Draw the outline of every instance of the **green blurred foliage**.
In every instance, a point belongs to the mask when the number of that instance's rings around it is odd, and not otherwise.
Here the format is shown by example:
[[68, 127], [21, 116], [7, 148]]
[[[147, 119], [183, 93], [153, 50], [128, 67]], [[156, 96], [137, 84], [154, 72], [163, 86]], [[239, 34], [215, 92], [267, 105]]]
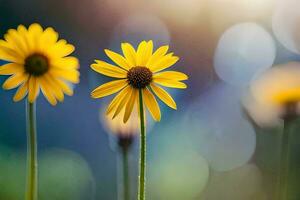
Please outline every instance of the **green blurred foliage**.
[[[92, 174], [87, 164], [79, 155], [69, 151], [58, 149], [53, 149], [40, 154], [39, 159], [39, 200], [74, 200], [91, 199], [94, 195], [95, 185]], [[1, 148], [0, 153], [0, 168], [1, 172], [0, 181], [0, 200], [17, 200], [24, 199], [25, 187], [26, 180], [25, 176], [26, 170], [26, 156], [22, 154], [19, 154], [10, 149], [5, 148]]]

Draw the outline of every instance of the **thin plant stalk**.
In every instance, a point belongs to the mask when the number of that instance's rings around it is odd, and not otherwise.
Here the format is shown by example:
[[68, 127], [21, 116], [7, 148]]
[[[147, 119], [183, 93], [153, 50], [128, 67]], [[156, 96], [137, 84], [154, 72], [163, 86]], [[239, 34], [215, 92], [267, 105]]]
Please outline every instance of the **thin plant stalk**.
[[121, 152], [122, 150], [122, 164], [123, 180], [123, 193], [124, 197], [123, 200], [130, 200], [130, 190], [129, 175], [129, 171], [128, 154], [128, 148], [126, 147], [122, 147]]
[[139, 104], [140, 122], [140, 159], [139, 163], [140, 167], [139, 172], [139, 181], [138, 196], [138, 200], [145, 200], [145, 189], [146, 191], [145, 183], [146, 165], [146, 139], [145, 120], [144, 114], [143, 99], [142, 91], [140, 88], [139, 93]]
[[289, 143], [291, 135], [290, 125], [291, 125], [292, 120], [288, 119], [285, 119], [284, 121], [284, 125], [282, 138], [281, 153], [280, 169], [279, 176], [279, 192], [278, 199], [281, 200], [287, 200], [288, 198], [288, 186], [289, 174], [290, 154], [290, 147]]
[[26, 196], [26, 200], [37, 200], [38, 190], [38, 171], [37, 166], [38, 168], [37, 157], [37, 142], [36, 121], [36, 107], [35, 103], [30, 103], [28, 100], [26, 108], [27, 120], [27, 181]]

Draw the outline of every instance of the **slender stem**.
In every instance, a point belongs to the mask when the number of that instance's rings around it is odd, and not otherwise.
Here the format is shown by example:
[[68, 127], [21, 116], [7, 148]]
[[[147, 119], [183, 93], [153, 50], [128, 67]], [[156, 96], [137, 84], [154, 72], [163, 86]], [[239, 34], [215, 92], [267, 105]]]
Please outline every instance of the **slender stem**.
[[123, 193], [124, 197], [123, 200], [130, 200], [130, 191], [129, 174], [128, 153], [128, 149], [127, 147], [123, 147], [121, 151], [122, 151], [122, 158], [123, 178]]
[[28, 102], [26, 107], [27, 113], [27, 165], [27, 183], [26, 196], [26, 200], [37, 200], [38, 181], [37, 174], [38, 176], [37, 165], [37, 143], [36, 122], [36, 107], [35, 103], [32, 103]]
[[291, 134], [290, 128], [291, 122], [293, 120], [285, 119], [284, 122], [284, 128], [282, 137], [281, 154], [280, 170], [279, 177], [279, 200], [287, 200], [288, 198], [288, 185], [289, 165], [290, 147], [289, 142]]
[[145, 200], [145, 182], [146, 164], [146, 140], [145, 123], [144, 119], [145, 119], [144, 115], [143, 98], [142, 91], [140, 88], [139, 93], [139, 102], [140, 120], [140, 126], [141, 130], [140, 137], [140, 162], [139, 181], [138, 200]]

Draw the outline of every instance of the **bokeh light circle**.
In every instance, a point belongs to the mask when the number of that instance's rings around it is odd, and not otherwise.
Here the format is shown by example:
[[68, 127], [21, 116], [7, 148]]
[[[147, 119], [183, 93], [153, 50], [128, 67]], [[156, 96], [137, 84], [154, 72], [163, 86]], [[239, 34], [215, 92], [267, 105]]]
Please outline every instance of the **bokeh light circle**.
[[204, 189], [207, 184], [209, 177], [209, 167], [207, 161], [202, 156], [197, 153], [195, 148], [191, 143], [185, 131], [185, 129], [180, 118], [167, 120], [173, 125], [171, 127], [169, 123], [161, 125], [155, 130], [159, 134], [152, 133], [148, 140], [148, 145], [152, 147], [148, 151], [148, 179], [147, 184], [149, 199], [191, 200], [196, 198]]
[[113, 48], [119, 49], [120, 43], [124, 42], [128, 42], [136, 46], [143, 40], [153, 40], [156, 46], [170, 44], [170, 34], [168, 29], [161, 19], [154, 15], [145, 13], [135, 13], [126, 18], [117, 25], [114, 29], [113, 34], [111, 40], [111, 45], [109, 45]]
[[40, 187], [40, 199], [48, 200], [55, 199], [68, 199], [79, 200], [83, 197], [86, 199], [91, 199], [95, 198], [95, 181], [90, 168], [85, 160], [79, 155], [71, 151], [66, 150], [62, 149], [50, 149], [40, 155], [39, 166], [40, 175], [39, 179]]
[[215, 52], [214, 61], [214, 66], [217, 74], [221, 79], [230, 84], [235, 86], [242, 87], [247, 86], [254, 76], [256, 76], [272, 66], [275, 59], [276, 51], [274, 41], [272, 37], [265, 29], [258, 25], [254, 23], [242, 23], [233, 26], [226, 31], [224, 33], [220, 39], [217, 47]]
[[261, 172], [256, 165], [252, 164], [248, 164], [241, 167], [231, 171], [225, 172], [214, 172], [211, 174], [210, 181], [205, 191], [202, 199], [207, 200], [254, 200], [252, 199], [259, 200], [267, 200], [264, 191], [262, 191], [262, 176]]
[[241, 92], [223, 83], [217, 83], [210, 88], [205, 94], [200, 96], [190, 107], [186, 112], [185, 123], [188, 129], [186, 133], [198, 148], [199, 153], [205, 157], [209, 162], [212, 169], [219, 171], [227, 171], [242, 166], [250, 160], [255, 150], [256, 144], [256, 135], [254, 130], [250, 123], [244, 118], [240, 102]]
[[300, 20], [300, 14], [299, 9], [300, 5], [300, 1], [296, 0], [277, 0], [277, 4], [272, 18], [272, 25], [273, 31], [276, 37], [283, 46], [292, 52], [299, 54], [300, 52], [300, 30], [299, 26]]

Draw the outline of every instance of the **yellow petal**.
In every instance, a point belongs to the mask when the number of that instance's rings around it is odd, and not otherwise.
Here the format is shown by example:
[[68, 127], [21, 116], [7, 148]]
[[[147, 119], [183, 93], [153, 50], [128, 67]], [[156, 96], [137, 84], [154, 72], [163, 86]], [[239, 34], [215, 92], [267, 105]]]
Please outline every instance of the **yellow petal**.
[[114, 119], [126, 105], [129, 100], [128, 96], [129, 97], [130, 97], [134, 91], [135, 90], [131, 87], [127, 87], [129, 88], [129, 90], [127, 94], [129, 95], [125, 95], [121, 100], [120, 98], [120, 102], [119, 102], [117, 106], [116, 104], [116, 109], [112, 118]]
[[74, 69], [75, 70], [63, 70], [55, 68], [51, 68], [49, 71], [52, 76], [57, 77], [64, 79], [73, 83], [78, 83], [79, 81], [79, 77], [80, 75], [78, 71]]
[[26, 81], [27, 81], [28, 77], [28, 74], [21, 73], [23, 74], [17, 74], [10, 77], [4, 82], [2, 88], [3, 86], [3, 89], [7, 90], [12, 89], [17, 87]]
[[158, 73], [153, 75], [153, 78], [159, 78], [170, 79], [180, 81], [189, 79], [187, 78], [189, 77], [185, 74], [180, 72], [174, 71], [163, 71], [165, 72]]
[[28, 39], [31, 51], [32, 50], [38, 50], [40, 49], [42, 44], [39, 41], [40, 38], [43, 32], [43, 30], [41, 26], [39, 24], [35, 23], [33, 24], [31, 24], [28, 29]]
[[51, 105], [55, 106], [57, 103], [57, 101], [52, 92], [49, 86], [48, 87], [48, 83], [43, 79], [40, 79], [40, 84], [41, 90], [44, 96]]
[[153, 91], [159, 98], [160, 99], [167, 105], [172, 108], [176, 110], [177, 108], [176, 103], [170, 94], [160, 87], [152, 83], [151, 84], [150, 86]]
[[153, 118], [154, 118], [155, 121], [160, 121], [161, 117], [161, 114], [159, 106], [153, 94], [146, 88], [144, 89], [143, 90], [143, 97], [145, 104]]
[[70, 57], [58, 58], [60, 59], [54, 59], [54, 60], [50, 65], [57, 68], [62, 69], [78, 69], [79, 67], [79, 62], [77, 58], [72, 56], [68, 56]]
[[73, 94], [73, 89], [69, 86], [71, 85], [69, 85], [65, 82], [59, 79], [54, 79], [56, 78], [52, 79], [58, 84], [64, 93], [70, 96], [74, 95]]
[[165, 57], [161, 59], [161, 60], [156, 63], [155, 63], [153, 67], [151, 67], [152, 72], [158, 72], [165, 69], [170, 67], [176, 63], [179, 59], [179, 57], [175, 56], [165, 56]]
[[163, 46], [157, 49], [150, 58], [147, 63], [146, 66], [150, 68], [152, 67], [153, 63], [157, 62], [157, 60], [161, 59], [167, 52], [169, 48], [169, 46], [167, 45], [165, 46]]
[[5, 40], [9, 43], [12, 48], [20, 57], [24, 58], [26, 54], [26, 45], [20, 34], [14, 29], [10, 29], [7, 34], [4, 35]]
[[24, 71], [24, 67], [22, 65], [14, 63], [7, 63], [9, 64], [5, 64], [0, 67], [0, 75], [10, 75], [19, 73], [23, 73]]
[[130, 86], [128, 84], [124, 89], [117, 94], [108, 106], [107, 110], [106, 111], [106, 115], [109, 115], [112, 111], [116, 109], [116, 105], [117, 107], [119, 103], [125, 96], [127, 96], [131, 90]]
[[123, 53], [127, 61], [130, 65], [131, 67], [136, 66], [136, 52], [134, 48], [131, 44], [127, 43], [122, 43], [121, 46]]
[[91, 67], [93, 70], [97, 72], [110, 77], [119, 78], [126, 78], [127, 76], [127, 72], [124, 70], [116, 66], [112, 65], [100, 60], [96, 60], [96, 64], [92, 64]]
[[70, 55], [75, 49], [75, 47], [73, 45], [69, 44], [67, 44], [67, 41], [63, 39], [61, 39], [53, 45], [49, 47], [48, 47], [47, 51], [48, 51], [51, 57], [56, 58], [61, 58]]
[[58, 99], [61, 103], [64, 99], [64, 92], [63, 94], [62, 90], [59, 85], [55, 82], [55, 79], [50, 76], [52, 75], [46, 74], [42, 77], [40, 77], [46, 80], [49, 85], [52, 91], [52, 92], [56, 99]]
[[47, 28], [46, 28], [44, 32], [41, 35], [40, 39], [40, 43], [42, 43], [44, 47], [50, 47], [48, 46], [53, 45], [57, 42], [58, 38], [58, 34], [53, 28], [49, 27]]
[[19, 25], [17, 29], [18, 32], [22, 41], [24, 42], [24, 50], [26, 53], [28, 57], [28, 52], [31, 50], [29, 49], [30, 47], [28, 39], [28, 32], [25, 26], [21, 25]]
[[149, 60], [152, 55], [153, 51], [153, 42], [151, 39], [146, 45], [144, 54], [142, 58], [142, 62], [140, 66], [146, 66], [146, 64], [147, 64]]
[[128, 120], [132, 112], [134, 105], [135, 104], [138, 92], [138, 90], [137, 89], [133, 89], [132, 92], [132, 93], [126, 105], [125, 112], [123, 119], [123, 121], [125, 124]]
[[93, 90], [91, 94], [92, 98], [99, 98], [113, 94], [117, 92], [123, 88], [128, 85], [127, 80], [128, 79], [121, 79], [123, 80], [118, 80], [109, 82], [102, 85]]
[[119, 66], [124, 69], [126, 70], [130, 69], [130, 66], [126, 59], [122, 56], [114, 52], [107, 49], [104, 50], [107, 56], [114, 62]]
[[26, 81], [25, 83], [24, 83], [19, 87], [14, 96], [13, 99], [14, 102], [17, 102], [23, 99], [26, 95], [28, 91], [28, 85]]
[[136, 65], [139, 66], [143, 66], [145, 54], [147, 50], [147, 43], [146, 41], [142, 41], [139, 45], [137, 50], [136, 59]]
[[37, 78], [33, 76], [31, 76], [29, 80], [28, 87], [28, 99], [30, 103], [36, 102], [35, 101], [39, 93], [39, 83], [38, 78]]
[[24, 63], [24, 59], [13, 49], [8, 46], [7, 45], [5, 41], [1, 40], [0, 41], [0, 60], [4, 60], [6, 61], [13, 62], [17, 63], [22, 64]]
[[187, 88], [187, 85], [184, 83], [174, 80], [159, 78], [155, 78], [152, 80], [156, 83], [166, 87], [174, 88], [178, 88], [183, 89]]

